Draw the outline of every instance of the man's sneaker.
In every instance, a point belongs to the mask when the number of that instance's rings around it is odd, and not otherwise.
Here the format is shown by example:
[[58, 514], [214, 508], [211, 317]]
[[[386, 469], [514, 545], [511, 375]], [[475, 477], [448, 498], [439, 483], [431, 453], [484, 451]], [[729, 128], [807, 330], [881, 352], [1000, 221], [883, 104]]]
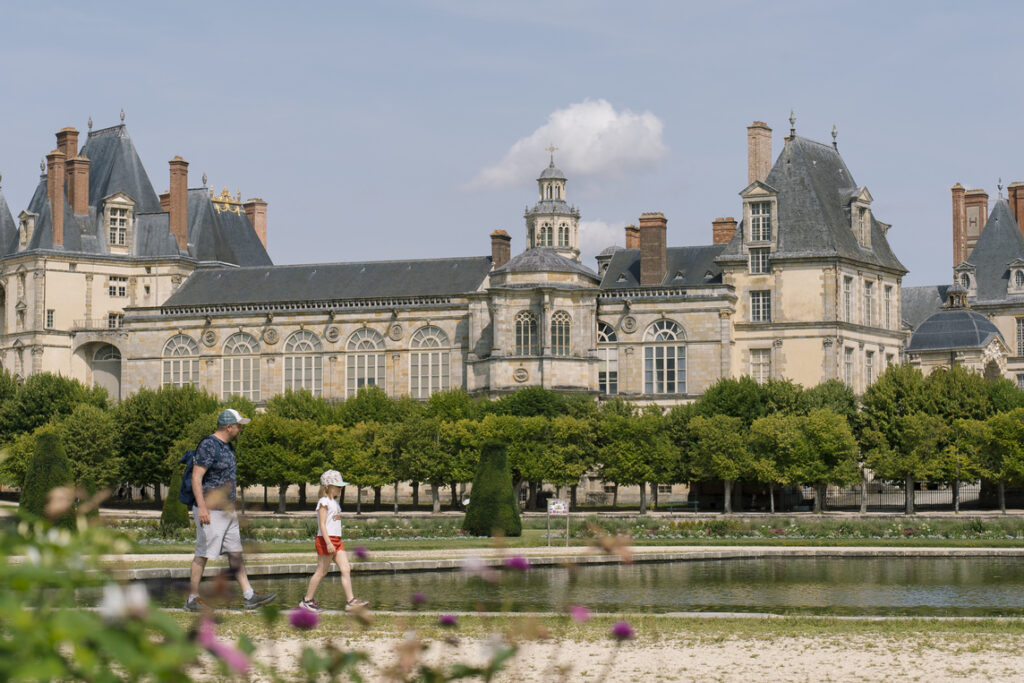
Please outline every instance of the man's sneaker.
[[315, 599], [308, 600], [304, 599], [299, 603], [299, 608], [311, 612], [318, 613], [323, 611], [323, 608], [319, 605]]
[[198, 596], [190, 597], [186, 602], [184, 608], [186, 611], [195, 612], [199, 612], [205, 608], [205, 603], [202, 602]]
[[244, 609], [254, 609], [271, 602], [276, 598], [276, 593], [264, 594], [254, 593], [251, 598], [244, 598]]

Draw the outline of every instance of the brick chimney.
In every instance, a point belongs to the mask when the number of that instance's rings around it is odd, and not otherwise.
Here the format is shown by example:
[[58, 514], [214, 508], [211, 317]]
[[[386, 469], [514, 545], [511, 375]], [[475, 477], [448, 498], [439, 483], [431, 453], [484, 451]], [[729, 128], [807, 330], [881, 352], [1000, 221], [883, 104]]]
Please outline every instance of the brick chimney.
[[713, 229], [713, 244], [721, 244], [730, 242], [737, 228], [737, 220], [733, 217], [719, 217], [714, 220], [712, 225]]
[[168, 213], [170, 210], [170, 192], [169, 190], [159, 195], [159, 199], [162, 212]]
[[265, 250], [267, 246], [267, 226], [266, 222], [267, 204], [263, 199], [258, 197], [249, 199], [243, 204], [243, 208], [247, 217], [254, 229]]
[[638, 226], [630, 224], [625, 226], [625, 243], [626, 249], [640, 249], [640, 229]]
[[57, 150], [63, 153], [66, 159], [70, 159], [74, 157], [78, 156], [78, 139], [79, 133], [74, 127], [65, 127], [56, 133], [57, 143]]
[[497, 229], [490, 234], [491, 241], [492, 261], [492, 269], [496, 269], [505, 265], [510, 259], [510, 246], [511, 238], [505, 230]]
[[966, 250], [964, 256], [964, 260], [968, 259], [987, 221], [988, 215], [988, 194], [982, 189], [968, 190], [964, 194], [965, 216], [965, 239]]
[[662, 283], [666, 270], [666, 242], [667, 220], [662, 212], [649, 212], [641, 214], [639, 222], [641, 261], [640, 285], [658, 285]]
[[90, 160], [83, 156], [75, 155], [67, 160], [68, 192], [68, 201], [72, 208], [73, 214], [82, 215], [89, 213], [89, 180]]
[[175, 237], [178, 248], [183, 251], [187, 250], [188, 230], [187, 219], [188, 215], [187, 178], [188, 163], [178, 155], [169, 162], [170, 175], [169, 224], [170, 233]]
[[754, 121], [748, 128], [748, 184], [759, 181], [764, 183], [771, 169], [772, 140], [771, 136], [772, 130], [764, 121]]
[[1022, 227], [1022, 221], [1024, 221], [1024, 182], [1017, 181], [1010, 184], [1007, 189], [1008, 193], [1008, 201], [1012, 214], [1023, 234], [1024, 232], [1024, 227]]
[[65, 177], [65, 154], [57, 149], [46, 155], [47, 163], [47, 198], [50, 204], [51, 214], [52, 236], [54, 246], [63, 246], [64, 193]]
[[953, 266], [955, 267], [966, 260], [965, 212], [964, 203], [965, 190], [961, 184], [957, 183], [951, 188], [952, 198], [952, 217], [953, 239]]

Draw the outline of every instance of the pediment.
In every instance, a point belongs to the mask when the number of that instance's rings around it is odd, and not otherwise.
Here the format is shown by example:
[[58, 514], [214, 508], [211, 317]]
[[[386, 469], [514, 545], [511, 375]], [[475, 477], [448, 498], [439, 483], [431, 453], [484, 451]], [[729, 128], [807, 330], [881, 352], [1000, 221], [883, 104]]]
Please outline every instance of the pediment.
[[26, 210], [22, 210], [18, 216], [20, 222], [24, 222], [28, 219], [33, 219], [38, 218], [38, 214]]
[[974, 273], [976, 270], [976, 266], [966, 261], [961, 263], [954, 267], [954, 272], [959, 273], [967, 272], [968, 273]]
[[129, 195], [123, 192], [117, 192], [102, 198], [103, 203], [118, 203], [135, 205], [135, 199]]
[[1006, 265], [1009, 268], [1019, 268], [1024, 267], [1024, 259], [1019, 257], [1014, 259]]
[[776, 189], [760, 181], [754, 181], [738, 194], [745, 199], [757, 197], [763, 197], [776, 196], [778, 193]]

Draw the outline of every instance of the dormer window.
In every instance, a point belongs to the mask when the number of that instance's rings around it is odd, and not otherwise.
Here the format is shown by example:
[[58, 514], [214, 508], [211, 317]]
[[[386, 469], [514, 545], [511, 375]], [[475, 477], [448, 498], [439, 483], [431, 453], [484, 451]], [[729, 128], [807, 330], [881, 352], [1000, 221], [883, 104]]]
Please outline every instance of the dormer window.
[[755, 181], [740, 193], [743, 200], [743, 232], [745, 252], [749, 247], [759, 247], [768, 246], [773, 250], [776, 246], [778, 235], [778, 217], [777, 190], [759, 181]]
[[116, 246], [125, 246], [127, 238], [127, 226], [129, 215], [129, 209], [122, 207], [112, 207], [108, 213], [109, 244]]
[[1014, 295], [1020, 295], [1024, 294], [1024, 259], [1018, 258], [1012, 261], [1008, 266], [1010, 273], [1009, 279], [1007, 285], [1007, 294]]
[[1020, 270], [1016, 270], [1014, 274], [1014, 281], [1017, 288], [1024, 288], [1024, 271]]
[[867, 249], [871, 249], [871, 233], [872, 219], [871, 205], [873, 198], [867, 188], [860, 186], [844, 192], [849, 204], [849, 210], [851, 230], [860, 246]]
[[754, 202], [750, 204], [751, 222], [751, 241], [770, 241], [772, 236], [771, 207], [771, 202]]
[[23, 249], [27, 247], [32, 237], [34, 230], [35, 220], [38, 215], [23, 210], [19, 216], [20, 221], [19, 230], [19, 247]]
[[960, 279], [960, 283], [965, 289], [969, 289], [971, 284], [971, 279], [968, 273], [962, 273]]
[[[966, 292], [967, 297], [977, 297], [977, 281], [976, 277], [975, 266], [969, 263], [964, 262], [954, 268], [954, 282], [962, 286]], [[1008, 287], [1012, 287], [1012, 277]]]
[[108, 246], [114, 251], [126, 251], [131, 243], [131, 229], [133, 224], [134, 202], [129, 196], [122, 193], [118, 193], [104, 199], [104, 226], [107, 237]]

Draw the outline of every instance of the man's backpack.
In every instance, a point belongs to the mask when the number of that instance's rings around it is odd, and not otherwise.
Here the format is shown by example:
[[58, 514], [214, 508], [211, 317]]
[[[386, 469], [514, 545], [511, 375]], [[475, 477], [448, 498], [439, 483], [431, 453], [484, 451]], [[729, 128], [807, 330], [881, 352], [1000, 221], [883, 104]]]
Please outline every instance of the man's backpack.
[[203, 441], [211, 437], [207, 436], [199, 441], [196, 448], [186, 452], [178, 462], [185, 465], [180, 486], [178, 498], [180, 502], [190, 509], [197, 504], [192, 487], [192, 475], [196, 452]]

